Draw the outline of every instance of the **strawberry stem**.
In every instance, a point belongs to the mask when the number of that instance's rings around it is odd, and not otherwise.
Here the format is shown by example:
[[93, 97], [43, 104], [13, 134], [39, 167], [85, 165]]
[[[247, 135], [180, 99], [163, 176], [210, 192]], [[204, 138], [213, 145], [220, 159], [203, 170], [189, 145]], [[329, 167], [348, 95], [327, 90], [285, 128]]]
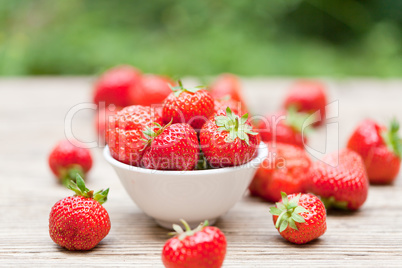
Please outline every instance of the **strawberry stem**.
[[89, 190], [86, 186], [84, 181], [81, 176], [78, 173], [76, 176], [76, 182], [70, 180], [68, 186], [67, 184], [67, 188], [68, 188], [76, 193], [76, 196], [82, 196], [87, 198], [91, 198], [97, 201], [101, 204], [105, 203], [107, 200], [107, 196], [109, 192], [109, 187], [105, 190], [101, 190], [95, 193], [94, 192], [93, 190]]
[[308, 213], [309, 211], [303, 207], [298, 205], [301, 194], [299, 194], [290, 201], [285, 193], [281, 191], [282, 200], [281, 202], [277, 202], [275, 206], [270, 208], [270, 213], [275, 216], [279, 216], [278, 217], [274, 226], [278, 229], [280, 233], [287, 229], [288, 226], [293, 229], [298, 230], [297, 223], [304, 223], [305, 219], [299, 214], [304, 213]]
[[237, 115], [232, 113], [231, 109], [228, 106], [226, 109], [226, 116], [220, 115], [215, 116], [215, 122], [218, 127], [218, 131], [225, 131], [229, 132], [229, 137], [230, 139], [226, 142], [233, 142], [237, 138], [246, 142], [249, 146], [249, 135], [257, 135], [258, 133], [252, 131], [252, 126], [247, 123], [248, 117], [248, 113], [244, 114], [241, 118]]
[[[306, 120], [310, 115], [308, 113], [298, 112], [297, 107], [293, 105], [287, 109], [287, 111], [286, 124], [291, 127], [294, 131], [301, 133], [303, 130], [303, 125]], [[306, 132], [312, 131], [307, 127], [305, 131]]]
[[[173, 120], [173, 117], [170, 122], [164, 126], [163, 127], [158, 123], [153, 123], [156, 125], [152, 127], [147, 127], [143, 132], [143, 134], [148, 138], [142, 140], [145, 141], [145, 145], [141, 150], [141, 151], [146, 149], [149, 145], [151, 145], [154, 139], [158, 136], [168, 127], [172, 124]], [[155, 128], [159, 128], [158, 129], [155, 133]]]
[[400, 126], [397, 120], [395, 118], [390, 122], [390, 126], [388, 130], [383, 132], [382, 135], [383, 139], [389, 149], [396, 155], [400, 158], [401, 158], [402, 154], [402, 142], [400, 137], [399, 136], [399, 132]]
[[205, 86], [199, 86], [192, 88], [184, 88], [181, 80], [179, 78], [178, 83], [180, 85], [173, 87], [173, 86], [169, 84], [169, 86], [173, 92], [176, 97], [179, 97], [182, 92], [187, 92], [194, 93], [201, 89], [205, 88]]
[[174, 224], [173, 225], [173, 230], [174, 228], [175, 232], [170, 232], [169, 235], [177, 235], [179, 240], [182, 240], [188, 236], [192, 236], [193, 235], [197, 232], [201, 231], [204, 227], [208, 226], [209, 224], [208, 220], [206, 220], [194, 229], [192, 231], [191, 229], [187, 222], [183, 219], [180, 219], [180, 221], [183, 225], [185, 227], [185, 231], [182, 229], [180, 225]]
[[72, 165], [67, 168], [63, 168], [59, 170], [61, 180], [63, 185], [64, 185], [66, 188], [71, 180], [75, 182], [77, 174], [81, 176], [83, 178], [85, 178], [85, 175], [83, 170], [81, 166], [79, 165]]

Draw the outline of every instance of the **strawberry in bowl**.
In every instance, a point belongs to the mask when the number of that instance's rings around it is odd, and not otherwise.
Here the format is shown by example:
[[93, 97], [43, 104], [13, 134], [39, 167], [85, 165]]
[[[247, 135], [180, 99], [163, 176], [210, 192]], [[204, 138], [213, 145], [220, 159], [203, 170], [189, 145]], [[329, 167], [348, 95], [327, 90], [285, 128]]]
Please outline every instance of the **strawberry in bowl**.
[[166, 124], [172, 121], [172, 123], [188, 123], [197, 131], [199, 131], [208, 118], [214, 114], [214, 100], [208, 91], [207, 91], [201, 87], [189, 88], [184, 88], [180, 80], [178, 81], [179, 85], [172, 88], [172, 93], [164, 100], [163, 105], [162, 118], [164, 123]]
[[249, 161], [253, 158], [260, 142], [260, 138], [257, 132], [253, 131], [252, 125], [248, 120], [248, 114], [245, 114], [241, 117], [233, 113], [228, 106], [225, 111], [221, 110], [214, 116], [209, 119], [204, 125], [200, 133], [200, 140], [201, 148], [204, 153], [207, 160], [213, 167], [224, 167], [241, 165]]
[[[174, 223], [183, 218], [187, 219], [190, 226], [194, 227], [207, 218], [212, 225], [217, 218], [224, 214], [242, 197], [256, 170], [267, 154], [266, 144], [259, 143], [259, 135], [254, 133], [246, 115], [240, 116], [229, 113], [230, 109], [209, 119], [200, 133], [201, 147], [195, 130], [188, 123], [176, 123], [170, 122], [166, 125], [152, 123], [141, 130], [140, 138], [132, 139], [121, 139], [117, 151], [129, 152], [135, 143], [135, 162], [126, 161], [113, 152], [117, 149], [106, 146], [104, 150], [104, 157], [113, 167], [126, 190], [135, 203], [148, 215], [156, 220], [158, 224], [166, 228], [170, 229]], [[219, 163], [218, 168], [202, 170], [195, 170], [201, 148], [207, 161]], [[143, 115], [135, 113], [130, 115], [130, 122], [142, 122], [138, 117]], [[218, 144], [224, 147], [225, 154], [221, 154], [213, 145]], [[235, 124], [236, 128], [224, 127], [225, 124]], [[124, 120], [120, 119], [122, 126], [124, 126]], [[124, 130], [121, 126], [116, 131]], [[109, 146], [116, 144], [109, 142]], [[214, 136], [220, 137], [217, 141]], [[220, 157], [225, 160], [220, 161]]]

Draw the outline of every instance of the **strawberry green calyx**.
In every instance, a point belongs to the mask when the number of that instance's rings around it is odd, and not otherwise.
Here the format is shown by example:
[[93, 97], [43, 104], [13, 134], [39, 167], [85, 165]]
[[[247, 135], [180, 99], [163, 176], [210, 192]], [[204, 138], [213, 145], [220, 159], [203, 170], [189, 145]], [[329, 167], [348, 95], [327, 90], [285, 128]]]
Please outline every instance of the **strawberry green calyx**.
[[201, 89], [206, 88], [203, 86], [199, 86], [192, 88], [184, 88], [181, 80], [178, 80], [178, 84], [180, 85], [173, 87], [173, 86], [169, 84], [169, 86], [174, 93], [174, 94], [177, 98], [182, 92], [187, 92], [194, 93]]
[[59, 171], [59, 177], [61, 180], [62, 184], [66, 187], [69, 185], [70, 181], [71, 181], [75, 182], [76, 180], [77, 175], [80, 175], [81, 178], [85, 178], [85, 174], [84, 171], [80, 165], [73, 165], [66, 168], [61, 168]]
[[178, 235], [178, 239], [181, 240], [189, 236], [193, 236], [195, 233], [200, 231], [204, 229], [203, 228], [208, 226], [209, 224], [208, 220], [206, 220], [194, 229], [192, 230], [188, 224], [185, 220], [181, 219], [180, 221], [183, 225], [185, 228], [185, 230], [183, 230], [181, 226], [177, 224], [173, 224], [173, 229], [176, 231], [174, 232], [169, 233], [169, 235]]
[[232, 113], [231, 109], [228, 106], [226, 109], [226, 116], [215, 116], [216, 125], [220, 128], [217, 129], [220, 131], [225, 131], [229, 132], [229, 136], [228, 136], [230, 140], [227, 142], [233, 142], [237, 138], [244, 141], [249, 145], [249, 135], [257, 135], [258, 133], [252, 131], [252, 126], [247, 124], [248, 116], [248, 112], [241, 117], [237, 115]]
[[383, 132], [382, 135], [384, 141], [389, 149], [396, 155], [400, 158], [402, 157], [402, 141], [400, 137], [398, 131], [399, 133], [400, 126], [397, 120], [393, 119], [390, 124], [390, 125], [389, 129]]
[[289, 225], [293, 229], [298, 230], [297, 225], [296, 227], [296, 222], [300, 223], [304, 223], [305, 219], [299, 214], [304, 213], [308, 213], [309, 211], [303, 207], [298, 205], [299, 199], [302, 194], [299, 194], [289, 202], [288, 198], [285, 192], [281, 192], [282, 202], [277, 202], [275, 207], [270, 207], [270, 213], [273, 215], [278, 216], [275, 226], [280, 231], [278, 232], [283, 232]]
[[155, 126], [151, 127], [147, 127], [143, 132], [143, 133], [146, 137], [145, 139], [141, 139], [145, 142], [145, 145], [143, 149], [142, 150], [146, 149], [153, 141], [157, 136], [161, 134], [164, 130], [172, 124], [173, 120], [173, 117], [169, 123], [162, 127], [159, 123], [155, 122], [154, 123]]
[[101, 204], [105, 203], [107, 200], [107, 196], [109, 191], [109, 187], [105, 190], [101, 190], [97, 192], [93, 193], [95, 192], [86, 188], [85, 183], [81, 176], [78, 173], [76, 177], [76, 182], [70, 180], [70, 184], [66, 187], [68, 188], [76, 193], [76, 196], [82, 196], [87, 198], [91, 198], [97, 201]]
[[348, 210], [348, 202], [346, 201], [337, 201], [332, 195], [331, 197], [323, 198], [325, 197], [320, 197], [320, 199], [323, 203], [325, 207], [327, 210], [333, 208], [343, 210]]
[[[286, 124], [289, 126], [295, 131], [299, 132], [300, 134], [303, 130], [303, 126], [306, 120], [309, 118], [310, 114], [302, 112], [298, 112], [297, 107], [295, 106], [291, 106], [287, 109]], [[305, 133], [307, 129], [307, 132], [310, 131], [310, 128], [306, 128]]]

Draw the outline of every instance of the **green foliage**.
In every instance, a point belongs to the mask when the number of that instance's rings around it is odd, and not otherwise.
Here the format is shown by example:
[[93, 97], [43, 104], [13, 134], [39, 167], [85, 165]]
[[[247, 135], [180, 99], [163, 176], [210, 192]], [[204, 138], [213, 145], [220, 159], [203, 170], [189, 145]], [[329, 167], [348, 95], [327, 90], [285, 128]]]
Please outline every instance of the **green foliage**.
[[0, 0], [0, 75], [50, 74], [91, 74], [100, 72], [116, 64], [129, 63], [145, 71], [173, 75], [213, 75], [223, 72], [231, 72], [242, 75], [334, 76], [402, 76], [402, 30], [401, 1], [347, 0], [340, 1], [298, 0], [194, 0], [190, 1], [168, 0], [138, 1], [120, 0]]

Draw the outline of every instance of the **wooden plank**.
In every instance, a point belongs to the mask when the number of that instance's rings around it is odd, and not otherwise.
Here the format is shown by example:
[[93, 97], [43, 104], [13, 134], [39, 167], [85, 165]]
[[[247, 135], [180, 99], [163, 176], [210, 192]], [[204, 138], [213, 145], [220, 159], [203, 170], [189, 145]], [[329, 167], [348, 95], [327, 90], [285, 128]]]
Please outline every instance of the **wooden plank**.
[[[1, 202], [0, 211], [0, 266], [32, 266], [36, 267], [69, 266], [108, 266], [161, 267], [160, 254], [164, 243], [168, 238], [167, 231], [159, 227], [139, 210], [125, 192], [113, 170], [102, 157], [100, 147], [93, 150], [95, 164], [90, 174], [88, 183], [91, 188], [111, 187], [110, 197], [105, 206], [111, 216], [112, 226], [110, 234], [94, 250], [87, 252], [67, 252], [53, 243], [48, 234], [48, 215], [53, 204], [71, 193], [56, 183], [47, 166], [47, 154], [56, 141], [64, 138], [64, 118], [69, 109], [78, 103], [90, 101], [91, 77], [50, 78], [22, 78], [0, 79], [0, 171], [1, 184], [0, 191]], [[263, 267], [285, 265], [324, 266], [400, 266], [402, 259], [402, 215], [399, 204], [402, 203], [401, 177], [394, 186], [371, 187], [368, 200], [361, 210], [355, 213], [331, 213], [328, 218], [328, 230], [322, 238], [303, 246], [292, 245], [283, 240], [274, 228], [268, 209], [270, 204], [247, 196], [216, 223], [226, 235], [228, 240], [228, 251], [224, 267]], [[339, 100], [340, 146], [342, 147], [357, 122], [366, 117], [384, 121], [395, 115], [402, 121], [402, 80], [379, 80], [355, 79], [340, 81], [326, 80], [330, 86], [330, 100]], [[254, 113], [260, 114], [277, 109], [292, 79], [275, 79], [253, 78], [244, 80], [247, 100]], [[80, 113], [74, 119], [73, 128], [78, 138], [88, 141], [94, 138], [92, 111], [88, 110]], [[318, 148], [322, 145], [325, 128], [311, 137], [311, 145]], [[195, 84], [195, 79], [187, 79], [186, 83]], [[330, 149], [336, 149], [336, 144], [332, 143]]]

